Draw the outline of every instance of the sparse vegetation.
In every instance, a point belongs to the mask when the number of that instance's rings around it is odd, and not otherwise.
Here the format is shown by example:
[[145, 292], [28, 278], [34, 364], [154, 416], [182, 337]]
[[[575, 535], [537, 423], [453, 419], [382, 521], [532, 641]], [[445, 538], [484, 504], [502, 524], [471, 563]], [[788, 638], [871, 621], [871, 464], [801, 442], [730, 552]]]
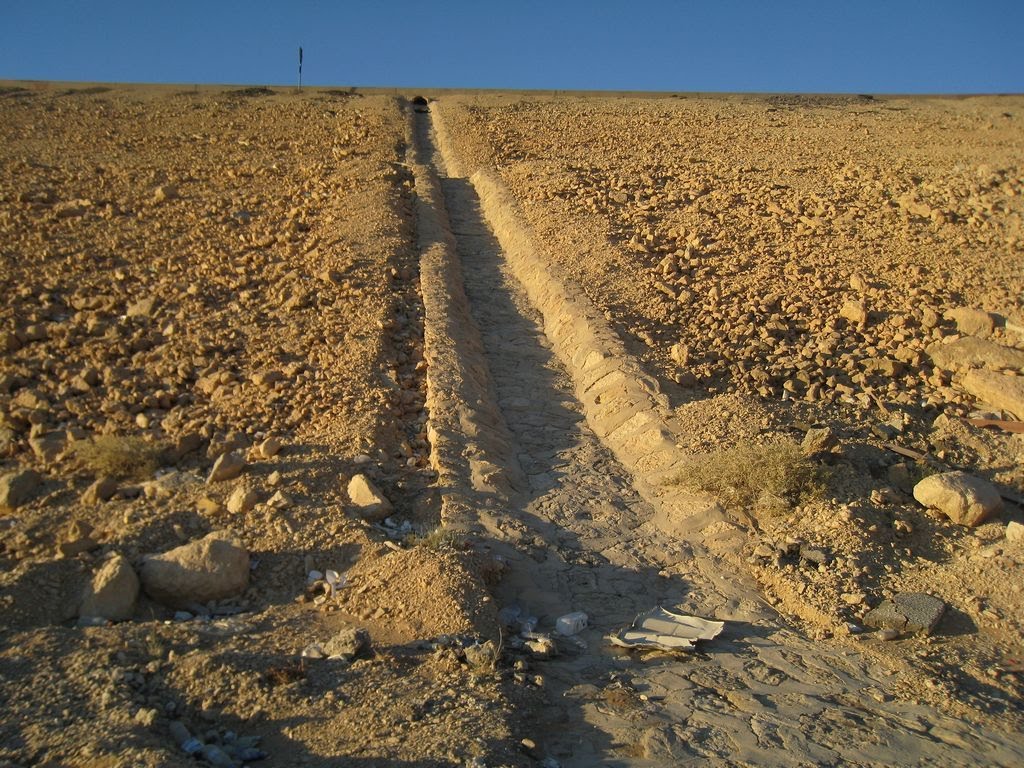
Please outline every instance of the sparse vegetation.
[[694, 457], [675, 483], [695, 487], [720, 497], [727, 505], [757, 509], [770, 514], [783, 512], [791, 506], [820, 495], [824, 490], [827, 480], [826, 470], [807, 458], [795, 442], [787, 441], [768, 445], [743, 445]]
[[420, 535], [412, 535], [408, 538], [406, 543], [410, 546], [416, 546], [425, 548], [432, 551], [438, 551], [442, 549], [458, 548], [461, 544], [461, 536], [455, 531], [441, 527], [437, 527], [428, 533]]
[[99, 435], [90, 439], [76, 441], [72, 447], [75, 456], [85, 467], [97, 475], [104, 475], [122, 479], [141, 479], [152, 475], [159, 466], [165, 450], [164, 446], [146, 441], [139, 437], [116, 435]]

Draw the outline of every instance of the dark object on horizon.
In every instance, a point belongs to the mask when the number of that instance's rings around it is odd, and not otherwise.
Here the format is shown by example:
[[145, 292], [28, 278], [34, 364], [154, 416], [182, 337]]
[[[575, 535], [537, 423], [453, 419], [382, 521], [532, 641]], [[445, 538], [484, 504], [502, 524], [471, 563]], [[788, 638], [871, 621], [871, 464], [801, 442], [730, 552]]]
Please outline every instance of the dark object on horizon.
[[429, 112], [428, 101], [424, 96], [416, 96], [411, 101], [415, 112], [420, 113], [425, 113]]
[[298, 73], [298, 88], [301, 89], [302, 85], [302, 75], [303, 53], [303, 49], [300, 45], [299, 50]]

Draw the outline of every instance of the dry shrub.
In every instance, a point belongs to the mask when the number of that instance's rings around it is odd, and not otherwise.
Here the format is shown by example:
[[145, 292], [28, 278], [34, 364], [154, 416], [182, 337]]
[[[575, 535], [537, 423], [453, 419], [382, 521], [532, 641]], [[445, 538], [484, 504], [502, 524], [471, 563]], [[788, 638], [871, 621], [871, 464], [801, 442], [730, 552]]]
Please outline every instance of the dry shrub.
[[146, 441], [139, 437], [123, 436], [110, 434], [96, 436], [90, 439], [76, 441], [72, 447], [76, 458], [88, 469], [98, 476], [109, 476], [121, 479], [143, 479], [152, 476], [159, 466], [166, 450], [164, 446]]
[[461, 535], [455, 531], [439, 527], [423, 535], [412, 535], [406, 538], [406, 544], [410, 546], [417, 546], [435, 552], [447, 549], [462, 549], [464, 541]]
[[743, 445], [691, 458], [682, 474], [675, 480], [676, 484], [694, 487], [717, 496], [728, 506], [751, 508], [770, 513], [783, 513], [792, 506], [821, 495], [826, 487], [827, 477], [825, 469], [806, 457], [795, 442], [786, 441], [767, 445]]

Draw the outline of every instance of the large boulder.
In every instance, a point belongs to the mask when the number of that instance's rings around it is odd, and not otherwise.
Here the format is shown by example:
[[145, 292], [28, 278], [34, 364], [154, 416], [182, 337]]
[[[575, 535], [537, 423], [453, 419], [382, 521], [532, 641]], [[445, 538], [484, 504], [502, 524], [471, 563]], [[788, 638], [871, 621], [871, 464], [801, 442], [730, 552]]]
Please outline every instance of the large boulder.
[[913, 492], [914, 497], [918, 502], [927, 507], [937, 509], [953, 521], [964, 526], [976, 526], [1002, 509], [1003, 503], [999, 492], [989, 483], [982, 479], [961, 471], [955, 471], [928, 476], [915, 485]]
[[249, 554], [235, 535], [228, 531], [216, 531], [201, 539], [157, 555], [151, 555], [144, 558], [140, 573], [142, 585], [147, 594], [155, 600], [171, 607], [185, 607], [192, 603], [204, 603], [238, 595], [247, 587], [249, 576]]
[[139, 591], [139, 580], [132, 566], [124, 556], [119, 554], [108, 559], [96, 573], [85, 591], [79, 613], [81, 618], [99, 618], [117, 621], [127, 620], [133, 615]]

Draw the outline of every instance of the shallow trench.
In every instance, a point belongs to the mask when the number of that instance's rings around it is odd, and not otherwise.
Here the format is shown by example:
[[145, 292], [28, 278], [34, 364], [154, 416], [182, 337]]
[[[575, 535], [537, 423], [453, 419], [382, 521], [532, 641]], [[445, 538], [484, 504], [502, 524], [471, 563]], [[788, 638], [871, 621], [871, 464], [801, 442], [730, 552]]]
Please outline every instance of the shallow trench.
[[[509, 563], [507, 572], [494, 592], [499, 604], [539, 618], [539, 631], [552, 632], [558, 615], [582, 609], [591, 625], [576, 637], [558, 638], [559, 656], [547, 661], [530, 660], [520, 684], [540, 687], [541, 704], [528, 716], [522, 736], [537, 743], [536, 757], [553, 757], [563, 766], [717, 764], [800, 765], [1019, 764], [1024, 754], [1013, 734], [986, 733], [927, 706], [893, 695], [894, 672], [849, 649], [812, 642], [784, 624], [739, 575], [708, 567], [701, 545], [672, 537], [651, 523], [658, 511], [636, 491], [633, 478], [589, 427], [569, 373], [553, 352], [542, 323], [486, 221], [472, 182], [446, 172], [455, 165], [437, 151], [429, 114], [416, 113], [414, 119], [418, 174], [436, 174], [462, 280], [488, 376], [479, 396], [494, 398], [486, 407], [474, 404], [507, 449], [487, 459], [501, 465], [510, 481], [489, 496], [486, 544]], [[641, 657], [610, 648], [603, 637], [630, 622], [637, 613], [658, 605], [728, 622], [722, 635], [688, 656]]]

